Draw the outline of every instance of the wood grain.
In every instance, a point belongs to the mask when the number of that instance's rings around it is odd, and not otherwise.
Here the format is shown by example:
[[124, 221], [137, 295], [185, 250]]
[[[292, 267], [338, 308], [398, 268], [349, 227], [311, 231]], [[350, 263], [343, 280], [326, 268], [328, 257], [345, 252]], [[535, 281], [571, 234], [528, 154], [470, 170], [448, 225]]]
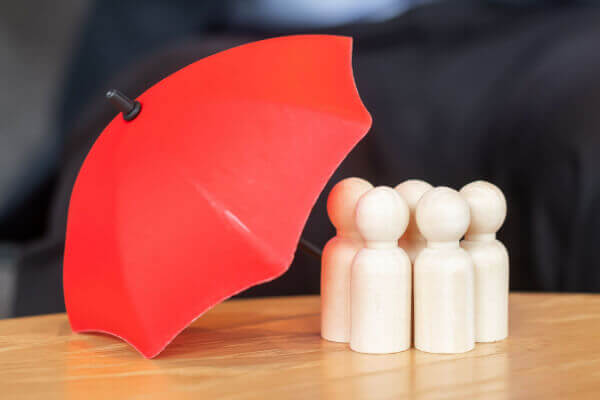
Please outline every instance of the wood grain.
[[0, 399], [7, 399], [270, 399], [350, 399], [357, 398], [387, 399], [404, 397], [419, 399], [551, 399], [555, 398], [600, 399], [600, 295], [583, 295], [512, 294], [510, 298], [510, 337], [502, 342], [477, 345], [474, 351], [458, 355], [433, 355], [414, 350], [390, 355], [368, 355], [351, 352], [346, 345], [323, 341], [319, 336], [319, 297], [297, 297], [230, 301], [216, 307], [186, 330], [156, 360], [146, 360], [120, 340], [102, 334], [72, 334], [66, 315], [62, 314], [0, 321]]

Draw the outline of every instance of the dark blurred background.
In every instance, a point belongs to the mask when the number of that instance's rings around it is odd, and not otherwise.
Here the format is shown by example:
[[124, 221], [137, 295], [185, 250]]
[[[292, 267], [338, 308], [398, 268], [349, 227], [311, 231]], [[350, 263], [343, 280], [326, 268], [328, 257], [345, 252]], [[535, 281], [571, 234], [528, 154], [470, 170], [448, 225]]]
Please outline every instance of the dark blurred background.
[[[303, 236], [321, 246], [334, 234], [325, 212], [325, 197], [334, 182], [346, 176], [362, 176], [374, 183], [393, 186], [408, 178], [421, 178], [433, 184], [458, 188], [475, 179], [494, 181], [505, 192], [509, 207], [508, 219], [499, 234], [511, 256], [511, 289], [528, 290], [600, 292], [600, 137], [600, 11], [594, 2], [532, 1], [300, 0], [149, 1], [135, 2], [112, 0], [56, 0], [51, 2], [25, 1], [0, 3], [0, 71], [3, 83], [0, 97], [0, 317], [63, 311], [61, 264], [68, 199], [77, 171], [93, 142], [116, 113], [104, 99], [104, 92], [114, 86], [135, 97], [161, 78], [198, 59], [242, 43], [275, 36], [297, 33], [328, 33], [350, 35], [355, 39], [354, 59], [355, 77], [362, 97], [374, 120], [372, 131], [339, 168], [312, 212]], [[241, 296], [319, 293], [319, 264], [299, 253], [289, 271], [283, 277], [245, 292]]]

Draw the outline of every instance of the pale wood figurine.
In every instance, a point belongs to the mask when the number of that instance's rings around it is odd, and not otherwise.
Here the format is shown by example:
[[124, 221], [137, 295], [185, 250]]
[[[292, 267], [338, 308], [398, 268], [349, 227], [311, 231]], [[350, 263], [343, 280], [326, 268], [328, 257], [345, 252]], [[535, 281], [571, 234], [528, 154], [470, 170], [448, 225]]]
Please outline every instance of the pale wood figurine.
[[323, 251], [322, 258], [321, 285], [321, 334], [324, 339], [336, 342], [349, 342], [350, 338], [350, 270], [352, 261], [357, 252], [364, 246], [363, 241], [356, 229], [354, 218], [354, 211], [359, 198], [373, 187], [370, 183], [365, 180], [353, 177], [342, 180], [335, 185], [329, 195], [327, 203], [327, 209], [329, 217], [336, 230], [336, 235], [326, 245]]
[[414, 264], [414, 307], [415, 347], [420, 350], [433, 353], [459, 353], [466, 352], [474, 348], [475, 339], [474, 304], [474, 264], [468, 253], [459, 246], [459, 241], [466, 232], [470, 222], [470, 213], [468, 204], [457, 191], [446, 187], [437, 187], [424, 194], [418, 203], [416, 211], [416, 220], [420, 231], [427, 241], [427, 247], [421, 251]]
[[409, 219], [409, 209], [402, 197], [393, 189], [388, 187], [378, 187], [371, 190], [361, 197], [355, 211], [357, 228], [365, 242], [365, 247], [358, 252], [352, 264], [351, 279], [351, 329], [350, 346], [352, 350], [364, 353], [392, 353], [407, 350], [411, 344], [411, 265], [407, 254], [398, 247], [398, 240], [407, 227]]
[[461, 246], [471, 255], [475, 266], [475, 342], [492, 342], [504, 339], [508, 336], [508, 302], [509, 280], [509, 259], [507, 250], [501, 242], [496, 239], [496, 233], [502, 225], [506, 217], [507, 207], [505, 198], [501, 190], [493, 184], [483, 181], [477, 181], [464, 186], [459, 192], [470, 206], [471, 222]]
[[[398, 243], [400, 248], [404, 249], [408, 255], [413, 266], [418, 254], [426, 247], [426, 242], [424, 238], [421, 234], [416, 223], [415, 213], [417, 204], [423, 194], [432, 189], [432, 185], [424, 181], [415, 179], [411, 179], [398, 184], [394, 189], [405, 199], [410, 211], [410, 218], [408, 226], [405, 233], [403, 234]], [[414, 299], [411, 293], [411, 311], [414, 315]], [[414, 339], [414, 318], [411, 322], [411, 331]]]
[[410, 211], [410, 218], [408, 226], [405, 232], [399, 241], [399, 246], [405, 250], [413, 264], [417, 256], [424, 247], [426, 243], [418, 228], [415, 219], [416, 206], [423, 194], [432, 188], [430, 184], [424, 181], [415, 179], [411, 179], [403, 182], [396, 186], [395, 189], [403, 198], [406, 202]]

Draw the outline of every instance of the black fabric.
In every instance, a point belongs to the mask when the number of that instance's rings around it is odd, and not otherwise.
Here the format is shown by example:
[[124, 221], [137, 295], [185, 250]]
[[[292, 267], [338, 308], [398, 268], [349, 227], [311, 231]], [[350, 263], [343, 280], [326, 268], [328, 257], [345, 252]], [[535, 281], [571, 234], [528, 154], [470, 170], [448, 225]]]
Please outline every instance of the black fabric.
[[[328, 32], [355, 36], [354, 67], [359, 93], [373, 116], [373, 129], [333, 175], [311, 214], [303, 236], [321, 246], [334, 234], [325, 212], [325, 197], [333, 184], [345, 176], [362, 176], [376, 184], [394, 185], [408, 178], [422, 178], [433, 184], [458, 188], [474, 179], [486, 179], [503, 188], [509, 205], [508, 218], [498, 237], [507, 246], [511, 259], [511, 288], [524, 290], [600, 291], [600, 252], [597, 245], [600, 239], [600, 162], [596, 155], [600, 149], [600, 53], [597, 46], [600, 39], [599, 10], [588, 6], [521, 8], [465, 2], [449, 2], [419, 8], [384, 24], [345, 27]], [[55, 276], [60, 276], [61, 260], [58, 253], [45, 258], [41, 266], [36, 253], [62, 247], [68, 199], [78, 168], [97, 136], [115, 113], [100, 96], [68, 131], [61, 172], [54, 199], [50, 232], [44, 242], [27, 252], [20, 267], [18, 315], [36, 313], [60, 303], [61, 290]], [[195, 39], [158, 53], [106, 83], [106, 87], [118, 87], [134, 97], [161, 78], [196, 59], [240, 43], [290, 32], [252, 32], [228, 37], [214, 36]], [[299, 254], [289, 271], [275, 281], [252, 288], [239, 296], [283, 295], [319, 292], [320, 265], [309, 257]], [[42, 280], [53, 286], [41, 296], [35, 293]]]

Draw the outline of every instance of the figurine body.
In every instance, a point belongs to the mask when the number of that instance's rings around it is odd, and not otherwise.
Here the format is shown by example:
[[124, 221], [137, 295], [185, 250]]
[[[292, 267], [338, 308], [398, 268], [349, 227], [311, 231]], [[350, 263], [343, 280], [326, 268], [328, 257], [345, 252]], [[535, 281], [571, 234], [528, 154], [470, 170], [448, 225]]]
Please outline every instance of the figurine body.
[[433, 353], [461, 353], [473, 349], [475, 341], [474, 300], [474, 268], [472, 260], [466, 251], [460, 248], [459, 241], [469, 227], [470, 217], [468, 204], [456, 191], [445, 187], [438, 187], [427, 192], [419, 201], [416, 212], [416, 220], [420, 231], [427, 241], [427, 246], [418, 256], [414, 265], [414, 303], [415, 347], [420, 350]]
[[330, 219], [337, 231], [336, 236], [327, 243], [323, 251], [322, 260], [321, 283], [321, 334], [324, 339], [336, 342], [348, 342], [350, 338], [350, 270], [352, 262], [356, 254], [364, 245], [363, 241], [356, 229], [354, 222], [354, 212], [356, 204], [361, 196], [373, 187], [369, 182], [359, 178], [347, 178], [337, 183], [332, 190], [328, 198], [327, 208]]
[[421, 250], [425, 249], [426, 242], [419, 230], [415, 220], [415, 213], [417, 204], [423, 194], [433, 188], [430, 184], [421, 180], [412, 179], [403, 182], [395, 187], [395, 190], [401, 195], [408, 205], [410, 212], [410, 217], [407, 229], [398, 242], [400, 247], [405, 250], [413, 265]]
[[496, 239], [496, 233], [503, 223], [506, 215], [506, 201], [500, 189], [490, 183], [482, 181], [476, 181], [465, 186], [461, 189], [460, 193], [470, 206], [471, 224], [460, 246], [472, 256], [475, 267], [475, 338], [477, 342], [492, 342], [504, 339], [508, 336], [508, 302], [509, 280], [509, 263], [508, 252], [502, 243]]
[[409, 258], [404, 251], [398, 247], [398, 240], [406, 228], [409, 218], [408, 206], [397, 192], [387, 187], [378, 187], [363, 195], [356, 206], [356, 225], [365, 242], [365, 247], [358, 252], [352, 264], [351, 277], [351, 331], [350, 346], [352, 350], [365, 353], [392, 353], [407, 350], [411, 344], [411, 266]]

